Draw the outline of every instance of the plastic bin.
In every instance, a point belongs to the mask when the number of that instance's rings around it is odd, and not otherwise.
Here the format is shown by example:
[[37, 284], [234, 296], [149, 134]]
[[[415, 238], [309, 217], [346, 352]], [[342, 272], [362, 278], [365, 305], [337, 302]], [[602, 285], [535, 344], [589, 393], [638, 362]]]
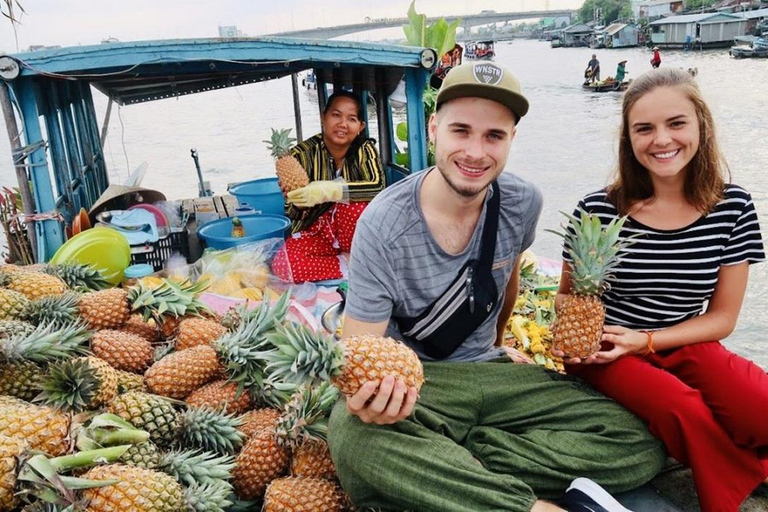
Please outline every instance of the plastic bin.
[[215, 249], [225, 249], [255, 241], [278, 237], [283, 239], [291, 223], [289, 219], [283, 215], [265, 214], [239, 216], [245, 231], [245, 236], [237, 238], [231, 236], [232, 226], [232, 217], [223, 218], [215, 221], [209, 222], [197, 229], [197, 236], [204, 241], [207, 247]]
[[149, 264], [157, 271], [162, 270], [165, 262], [172, 254], [176, 253], [181, 254], [189, 263], [189, 255], [188, 236], [185, 229], [173, 232], [155, 242], [131, 246], [131, 264]]
[[229, 187], [229, 192], [235, 196], [239, 203], [247, 203], [256, 213], [280, 215], [284, 215], [284, 196], [278, 185], [277, 177], [271, 178], [264, 178], [241, 183]]

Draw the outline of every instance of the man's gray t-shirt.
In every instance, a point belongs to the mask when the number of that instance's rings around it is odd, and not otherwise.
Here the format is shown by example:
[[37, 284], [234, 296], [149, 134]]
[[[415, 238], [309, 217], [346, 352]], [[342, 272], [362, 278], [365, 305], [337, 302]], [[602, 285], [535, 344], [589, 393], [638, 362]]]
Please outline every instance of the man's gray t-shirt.
[[[419, 203], [419, 194], [424, 177], [435, 170], [417, 173], [386, 189], [373, 200], [359, 219], [353, 241], [349, 269], [349, 290], [344, 314], [359, 321], [375, 323], [390, 320], [387, 335], [406, 342], [424, 360], [429, 360], [418, 343], [403, 339], [392, 317], [415, 318], [444, 293], [467, 261], [480, 256], [482, 231], [490, 195], [490, 188], [474, 234], [466, 249], [458, 255], [447, 254], [437, 243], [428, 228]], [[493, 274], [501, 297], [491, 314], [446, 361], [477, 361], [490, 360], [503, 354], [502, 350], [495, 346], [496, 324], [513, 267], [520, 253], [532, 245], [542, 205], [542, 196], [537, 188], [514, 174], [502, 173], [498, 178], [501, 198], [499, 225], [493, 267]]]

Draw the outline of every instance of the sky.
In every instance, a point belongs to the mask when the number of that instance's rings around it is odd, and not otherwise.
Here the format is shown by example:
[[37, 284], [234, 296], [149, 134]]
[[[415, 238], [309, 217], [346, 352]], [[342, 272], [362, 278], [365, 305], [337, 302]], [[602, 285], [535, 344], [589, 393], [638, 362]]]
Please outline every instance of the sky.
[[[181, 38], [217, 37], [219, 25], [235, 25], [248, 36], [257, 36], [281, 31], [364, 22], [366, 17], [375, 18], [400, 17], [406, 16], [410, 0], [220, 0], [213, 1], [183, 0], [19, 0], [26, 11], [17, 29], [18, 48], [10, 22], [0, 17], [0, 51], [11, 53], [24, 50], [31, 45], [53, 45], [68, 46], [94, 44], [110, 37], [123, 41]], [[539, 10], [547, 6], [551, 9], [577, 8], [582, 0], [416, 0], [416, 11], [431, 16], [475, 14], [487, 9], [502, 12]]]

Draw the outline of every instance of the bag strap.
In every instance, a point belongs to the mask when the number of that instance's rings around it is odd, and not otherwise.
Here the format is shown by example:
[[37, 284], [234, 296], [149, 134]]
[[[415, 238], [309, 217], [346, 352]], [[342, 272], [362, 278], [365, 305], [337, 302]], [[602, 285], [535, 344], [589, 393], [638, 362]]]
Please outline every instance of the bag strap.
[[492, 181], [492, 196], [487, 208], [481, 242], [481, 251], [478, 268], [483, 271], [491, 272], [495, 251], [500, 208], [500, 190], [497, 181]]

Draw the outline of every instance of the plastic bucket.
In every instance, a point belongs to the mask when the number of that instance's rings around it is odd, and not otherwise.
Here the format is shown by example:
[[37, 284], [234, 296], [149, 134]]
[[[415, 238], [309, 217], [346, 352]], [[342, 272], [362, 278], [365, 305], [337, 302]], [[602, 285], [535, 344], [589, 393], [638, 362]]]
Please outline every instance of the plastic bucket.
[[291, 225], [290, 219], [282, 215], [264, 214], [257, 214], [238, 217], [242, 222], [245, 232], [245, 237], [231, 237], [232, 225], [232, 217], [224, 218], [207, 223], [197, 229], [197, 236], [205, 241], [207, 247], [215, 249], [225, 249], [260, 240], [271, 238], [284, 238], [286, 231]]
[[236, 197], [239, 203], [245, 203], [253, 209], [255, 213], [280, 215], [284, 215], [284, 197], [278, 185], [277, 177], [265, 178], [240, 183], [229, 188], [229, 192]]

